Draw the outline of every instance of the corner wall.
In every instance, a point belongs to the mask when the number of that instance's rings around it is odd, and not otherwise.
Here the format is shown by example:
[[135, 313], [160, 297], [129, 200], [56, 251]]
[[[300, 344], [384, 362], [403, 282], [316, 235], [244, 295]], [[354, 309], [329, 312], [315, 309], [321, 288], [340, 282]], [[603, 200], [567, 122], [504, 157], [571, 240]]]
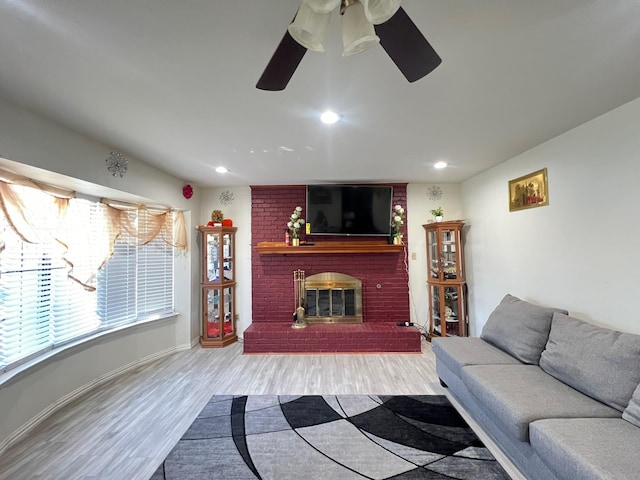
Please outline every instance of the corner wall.
[[[470, 287], [470, 335], [479, 335], [487, 317], [507, 292], [538, 304], [569, 309], [570, 315], [601, 325], [638, 334], [640, 330], [637, 296], [640, 265], [640, 134], [640, 98], [631, 102], [540, 145], [463, 183], [462, 188], [463, 211], [470, 224], [465, 249]], [[548, 169], [549, 205], [515, 212], [508, 210], [508, 181], [545, 167]]]
[[34, 419], [42, 418], [53, 409], [102, 379], [106, 379], [130, 367], [190, 346], [193, 338], [198, 338], [198, 310], [193, 310], [192, 290], [193, 278], [199, 271], [199, 258], [192, 258], [194, 236], [190, 221], [192, 215], [199, 217], [199, 208], [182, 197], [182, 181], [128, 156], [129, 168], [124, 178], [114, 177], [107, 171], [105, 161], [113, 148], [87, 138], [5, 100], [0, 97], [0, 156], [10, 160], [7, 165], [20, 169], [19, 173], [44, 181], [58, 178], [55, 174], [72, 177], [70, 187], [94, 196], [118, 194], [121, 201], [128, 197], [153, 199], [160, 204], [193, 211], [185, 214], [187, 225], [190, 252], [175, 256], [176, 279], [175, 284], [176, 308], [180, 313], [177, 317], [132, 327], [97, 339], [59, 354], [55, 358], [23, 371], [12, 370], [8, 381], [0, 382], [0, 403], [3, 407], [3, 414], [0, 418], [0, 450], [19, 433], [32, 426]]

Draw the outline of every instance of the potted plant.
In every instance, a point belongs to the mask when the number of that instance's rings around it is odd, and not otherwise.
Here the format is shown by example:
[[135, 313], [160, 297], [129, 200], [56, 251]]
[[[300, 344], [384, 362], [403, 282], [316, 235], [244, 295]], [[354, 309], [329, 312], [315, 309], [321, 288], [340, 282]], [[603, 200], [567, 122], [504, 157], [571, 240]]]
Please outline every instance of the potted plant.
[[299, 246], [300, 242], [300, 235], [299, 231], [301, 227], [305, 224], [305, 220], [302, 217], [302, 207], [297, 206], [293, 211], [287, 223], [287, 228], [291, 231], [292, 243], [293, 246]]
[[441, 222], [443, 219], [443, 211], [442, 207], [439, 207], [435, 209], [431, 209], [430, 212], [435, 218], [436, 223], [437, 222]]
[[401, 205], [395, 205], [392, 211], [392, 219], [391, 223], [393, 240], [392, 239], [393, 244], [401, 245], [403, 236], [401, 232], [401, 229], [404, 223], [405, 213], [404, 207], [403, 209]]
[[214, 226], [222, 226], [222, 222], [224, 218], [223, 213], [221, 210], [216, 209], [212, 211], [211, 215], [211, 219], [213, 223]]

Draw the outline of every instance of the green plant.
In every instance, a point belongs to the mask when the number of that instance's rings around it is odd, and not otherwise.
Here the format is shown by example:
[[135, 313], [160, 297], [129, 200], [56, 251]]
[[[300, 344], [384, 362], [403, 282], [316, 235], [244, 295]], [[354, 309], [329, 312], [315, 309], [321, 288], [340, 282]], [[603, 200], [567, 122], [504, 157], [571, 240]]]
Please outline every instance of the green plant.
[[431, 209], [430, 212], [433, 215], [437, 217], [442, 216], [443, 216], [443, 211], [442, 207], [439, 207], [435, 209]]
[[223, 218], [224, 219], [223, 213], [221, 210], [215, 209], [217, 210], [213, 210], [211, 214], [211, 219], [212, 221], [217, 223], [222, 222]]

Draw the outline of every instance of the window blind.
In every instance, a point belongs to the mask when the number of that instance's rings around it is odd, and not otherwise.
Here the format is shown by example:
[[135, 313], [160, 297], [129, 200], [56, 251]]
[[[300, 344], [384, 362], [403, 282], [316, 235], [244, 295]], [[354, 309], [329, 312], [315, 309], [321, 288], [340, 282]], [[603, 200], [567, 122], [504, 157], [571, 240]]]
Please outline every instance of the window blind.
[[[34, 244], [23, 241], [10, 226], [0, 210], [0, 244], [5, 246], [0, 251], [0, 371], [15, 366], [52, 348], [97, 332], [144, 320], [152, 316], [173, 313], [173, 285], [174, 251], [159, 236], [147, 245], [138, 246], [136, 237], [123, 230], [114, 247], [113, 255], [97, 274], [96, 291], [87, 290], [68, 276], [70, 266], [63, 259], [64, 247], [54, 240]], [[98, 235], [104, 235], [106, 217], [103, 204], [83, 199], [73, 199], [72, 214], [81, 216], [89, 234], [88, 250], [98, 241]], [[144, 208], [130, 212], [139, 228], [146, 225], [144, 215], [150, 215]]]

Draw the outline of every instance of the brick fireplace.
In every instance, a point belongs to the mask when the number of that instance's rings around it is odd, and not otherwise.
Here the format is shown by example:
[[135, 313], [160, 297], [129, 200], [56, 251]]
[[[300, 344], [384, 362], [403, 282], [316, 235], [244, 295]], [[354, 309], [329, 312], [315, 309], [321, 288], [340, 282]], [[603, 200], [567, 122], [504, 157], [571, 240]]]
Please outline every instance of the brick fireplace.
[[[260, 242], [284, 242], [287, 218], [296, 206], [305, 207], [306, 186], [252, 186], [252, 324], [244, 333], [244, 353], [329, 352], [420, 352], [420, 333], [412, 327], [398, 327], [395, 323], [409, 321], [408, 275], [405, 269], [404, 251], [400, 250], [389, 253], [336, 253], [264, 255], [259, 253], [256, 247]], [[294, 301], [293, 270], [304, 270], [307, 277], [324, 272], [335, 272], [359, 279], [362, 283], [362, 324], [312, 324], [304, 329], [291, 329], [292, 317], [295, 308]], [[386, 242], [380, 238], [308, 236], [302, 241], [313, 242]], [[393, 204], [400, 204], [406, 207], [406, 184], [394, 184]]]

